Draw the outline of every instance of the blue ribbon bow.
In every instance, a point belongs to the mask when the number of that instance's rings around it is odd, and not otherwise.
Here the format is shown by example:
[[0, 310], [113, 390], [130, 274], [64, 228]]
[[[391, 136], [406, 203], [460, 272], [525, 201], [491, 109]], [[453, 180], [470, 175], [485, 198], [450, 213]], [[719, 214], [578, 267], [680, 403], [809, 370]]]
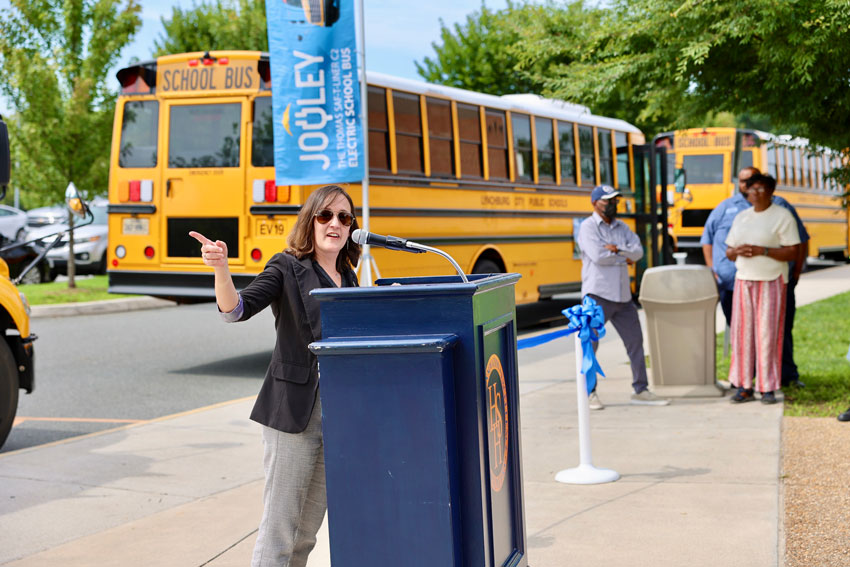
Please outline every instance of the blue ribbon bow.
[[605, 376], [596, 358], [592, 343], [605, 336], [605, 323], [603, 310], [591, 297], [585, 296], [581, 304], [573, 306], [562, 311], [569, 321], [568, 329], [556, 331], [535, 337], [519, 340], [517, 344], [518, 350], [537, 346], [558, 338], [578, 332], [583, 352], [582, 371], [586, 377], [588, 395], [595, 388], [597, 380], [595, 375]]
[[588, 394], [594, 390], [597, 380], [595, 375], [605, 376], [596, 358], [592, 343], [605, 336], [605, 322], [603, 310], [591, 297], [585, 296], [581, 304], [568, 308], [562, 312], [570, 322], [567, 329], [573, 332], [578, 332], [583, 353], [582, 364], [582, 373], [585, 373]]

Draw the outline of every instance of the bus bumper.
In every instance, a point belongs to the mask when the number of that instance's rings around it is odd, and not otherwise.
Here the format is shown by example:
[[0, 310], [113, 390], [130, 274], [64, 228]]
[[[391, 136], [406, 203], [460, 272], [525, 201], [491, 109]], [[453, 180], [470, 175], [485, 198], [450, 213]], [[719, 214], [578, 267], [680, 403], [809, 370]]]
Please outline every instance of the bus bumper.
[[27, 394], [31, 393], [34, 389], [34, 347], [33, 343], [38, 337], [34, 334], [30, 334], [29, 337], [11, 336], [7, 337], [18, 367], [19, 383], [19, 387], [25, 390]]
[[[214, 277], [213, 273], [187, 272], [180, 272], [109, 270], [108, 275], [108, 293], [147, 295], [166, 298], [207, 299], [215, 299], [214, 282]], [[257, 277], [253, 274], [231, 274], [237, 290], [241, 290]]]

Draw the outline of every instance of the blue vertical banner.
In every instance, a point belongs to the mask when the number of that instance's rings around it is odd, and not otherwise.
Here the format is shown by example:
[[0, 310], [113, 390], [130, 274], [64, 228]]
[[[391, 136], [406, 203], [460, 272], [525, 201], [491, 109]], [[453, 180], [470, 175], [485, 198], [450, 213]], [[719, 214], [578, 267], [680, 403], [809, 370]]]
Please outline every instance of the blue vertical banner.
[[273, 99], [275, 173], [277, 185], [321, 184], [362, 181], [364, 172], [363, 137], [361, 117], [360, 85], [357, 66], [354, 0], [266, 0]]

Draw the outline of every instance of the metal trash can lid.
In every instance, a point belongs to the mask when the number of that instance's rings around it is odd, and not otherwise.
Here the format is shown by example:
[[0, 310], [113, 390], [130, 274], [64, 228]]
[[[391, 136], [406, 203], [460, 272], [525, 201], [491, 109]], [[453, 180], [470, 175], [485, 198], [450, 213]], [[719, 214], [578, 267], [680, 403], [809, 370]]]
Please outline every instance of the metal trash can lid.
[[659, 303], [674, 304], [691, 303], [711, 299], [716, 299], [718, 295], [716, 283], [712, 270], [706, 266], [696, 265], [671, 265], [648, 268], [643, 275], [639, 297], [640, 302], [648, 301]]

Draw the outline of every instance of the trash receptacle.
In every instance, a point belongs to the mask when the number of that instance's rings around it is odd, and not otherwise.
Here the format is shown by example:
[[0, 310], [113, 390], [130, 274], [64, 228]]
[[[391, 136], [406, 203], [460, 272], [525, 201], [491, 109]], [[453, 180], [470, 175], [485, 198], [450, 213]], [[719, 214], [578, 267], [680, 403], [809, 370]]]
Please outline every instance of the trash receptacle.
[[695, 265], [672, 265], [650, 268], [644, 273], [639, 298], [645, 313], [650, 351], [651, 385], [658, 395], [668, 397], [690, 397], [721, 396], [723, 391], [716, 383], [715, 343], [716, 339], [715, 323], [718, 294], [714, 276], [710, 267]]

